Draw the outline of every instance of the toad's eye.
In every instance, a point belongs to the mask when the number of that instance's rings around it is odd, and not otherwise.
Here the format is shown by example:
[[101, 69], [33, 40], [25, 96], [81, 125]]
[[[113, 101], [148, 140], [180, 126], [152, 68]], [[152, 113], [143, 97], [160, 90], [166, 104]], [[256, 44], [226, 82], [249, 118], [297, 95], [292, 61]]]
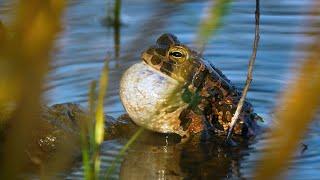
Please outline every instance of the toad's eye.
[[173, 61], [179, 63], [183, 63], [187, 60], [188, 60], [189, 56], [188, 58], [188, 50], [183, 47], [179, 46], [173, 46], [175, 47], [171, 47], [168, 52], [167, 57]]
[[175, 57], [175, 58], [179, 58], [183, 57], [183, 54], [181, 52], [175, 51], [174, 52], [170, 52], [169, 55]]

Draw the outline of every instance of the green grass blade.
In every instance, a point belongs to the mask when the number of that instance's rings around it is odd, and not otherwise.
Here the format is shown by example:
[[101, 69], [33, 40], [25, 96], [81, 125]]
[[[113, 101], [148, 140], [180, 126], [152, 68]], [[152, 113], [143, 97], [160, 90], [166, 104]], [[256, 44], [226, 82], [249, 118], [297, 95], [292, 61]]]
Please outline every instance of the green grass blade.
[[99, 145], [100, 144], [102, 143], [104, 135], [104, 99], [106, 92], [108, 84], [108, 66], [106, 63], [103, 69], [99, 82], [99, 87], [98, 98], [96, 112], [95, 120], [96, 118], [95, 127], [95, 143]]
[[96, 107], [95, 126], [95, 140], [94, 165], [95, 177], [98, 177], [100, 170], [100, 157], [99, 153], [100, 149], [100, 146], [103, 141], [104, 135], [104, 99], [106, 92], [108, 84], [108, 64], [106, 63], [102, 71], [99, 82], [99, 87], [98, 98]]
[[[91, 175], [90, 158], [90, 155], [88, 143], [87, 133], [85, 129], [85, 127], [82, 127], [80, 135], [81, 135], [81, 139], [82, 153], [82, 162], [84, 167], [84, 171], [85, 179], [91, 179], [92, 176]], [[82, 126], [84, 126], [83, 124]]]
[[89, 147], [92, 149], [89, 149], [90, 153], [93, 153], [95, 150], [95, 134], [94, 130], [95, 120], [96, 99], [97, 97], [96, 93], [97, 81], [96, 82], [95, 80], [91, 82], [90, 87], [88, 103], [89, 109], [89, 120], [88, 125], [89, 143]]
[[106, 92], [108, 84], [108, 64], [105, 64], [104, 68], [103, 68], [101, 76], [99, 82], [99, 86], [98, 99], [97, 103], [96, 114], [95, 119], [96, 117], [95, 130], [95, 143], [99, 145], [100, 144], [103, 142], [104, 132], [104, 99]]
[[89, 116], [86, 117], [81, 123], [81, 130], [80, 137], [81, 135], [82, 160], [83, 162], [85, 179], [92, 179], [93, 177], [93, 168], [91, 162], [92, 153], [95, 151], [94, 146], [95, 146], [94, 135], [94, 118], [96, 95], [95, 90], [96, 92], [96, 87], [97, 83], [96, 81], [92, 81], [90, 85], [89, 92], [88, 96], [89, 96], [88, 100], [89, 112]]

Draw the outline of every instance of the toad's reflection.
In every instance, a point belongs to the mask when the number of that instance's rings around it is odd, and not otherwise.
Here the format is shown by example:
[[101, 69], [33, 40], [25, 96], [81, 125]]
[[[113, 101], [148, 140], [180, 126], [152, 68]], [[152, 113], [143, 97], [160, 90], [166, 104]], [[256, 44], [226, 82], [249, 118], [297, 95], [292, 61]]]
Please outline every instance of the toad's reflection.
[[184, 144], [177, 144], [178, 141], [176, 136], [170, 135], [164, 135], [147, 132], [142, 135], [142, 136], [138, 142], [133, 145], [122, 163], [120, 171], [120, 179], [128, 179], [132, 180], [139, 179], [207, 179], [236, 178], [241, 178], [240, 167], [240, 163], [248, 147], [248, 142], [241, 142], [235, 147], [226, 146], [224, 143], [224, 137], [211, 137], [205, 141], [204, 140], [200, 141], [199, 139], [204, 139], [197, 136], [193, 137], [193, 139]]

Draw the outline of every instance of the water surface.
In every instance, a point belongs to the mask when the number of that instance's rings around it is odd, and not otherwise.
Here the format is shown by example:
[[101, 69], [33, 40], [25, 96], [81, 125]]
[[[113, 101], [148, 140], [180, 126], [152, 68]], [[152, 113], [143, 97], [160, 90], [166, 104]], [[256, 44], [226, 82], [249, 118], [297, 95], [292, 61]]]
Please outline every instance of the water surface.
[[[158, 36], [165, 32], [173, 33], [184, 43], [192, 47], [200, 20], [204, 18], [211, 1], [201, 0], [197, 1], [133, 0], [123, 0], [122, 15], [123, 24], [119, 30], [106, 25], [105, 20], [108, 14], [108, 8], [112, 4], [105, 0], [73, 0], [68, 2], [68, 6], [64, 18], [63, 31], [58, 38], [56, 50], [53, 54], [53, 60], [45, 89], [45, 96], [50, 104], [69, 102], [77, 102], [86, 106], [89, 82], [98, 78], [105, 59], [109, 59], [110, 80], [105, 107], [105, 112], [109, 115], [117, 117], [125, 112], [121, 104], [118, 93], [121, 74], [131, 65], [139, 61], [140, 53], [155, 41]], [[312, 0], [301, 1], [297, 0], [270, 0], [261, 2], [261, 38], [254, 73], [254, 79], [248, 95], [249, 101], [254, 105], [256, 112], [264, 118], [266, 126], [270, 126], [272, 121], [272, 112], [282, 92], [290, 81], [294, 80], [295, 75], [293, 69], [298, 66], [305, 55], [301, 48], [311, 40], [306, 35], [309, 20], [313, 18], [309, 13]], [[134, 146], [122, 163], [118, 164], [117, 172], [121, 175], [115, 175], [114, 179], [120, 177], [126, 179], [141, 175], [145, 178], [171, 179], [192, 178], [214, 179], [221, 178], [248, 178], [252, 176], [252, 172], [259, 164], [258, 159], [267, 140], [263, 137], [247, 147], [229, 149], [219, 145], [218, 140], [205, 144], [191, 144], [184, 148], [178, 147], [167, 142], [167, 138], [160, 137], [162, 143], [139, 143], [140, 146]], [[234, 84], [240, 88], [244, 85], [247, 69], [247, 63], [251, 54], [254, 35], [254, 0], [236, 0], [231, 5], [230, 12], [224, 20], [222, 27], [210, 41], [204, 52], [205, 59], [211, 62], [221, 69]], [[313, 124], [304, 141], [309, 147], [303, 154], [298, 153], [285, 175], [286, 179], [315, 179], [320, 176], [319, 131], [320, 127], [318, 122]], [[123, 144], [123, 140], [106, 141], [103, 147], [103, 168], [108, 167]], [[8, 1], [1, 1], [0, 13], [6, 23], [5, 15], [9, 10]], [[72, 170], [70, 178], [82, 176], [79, 166]]]

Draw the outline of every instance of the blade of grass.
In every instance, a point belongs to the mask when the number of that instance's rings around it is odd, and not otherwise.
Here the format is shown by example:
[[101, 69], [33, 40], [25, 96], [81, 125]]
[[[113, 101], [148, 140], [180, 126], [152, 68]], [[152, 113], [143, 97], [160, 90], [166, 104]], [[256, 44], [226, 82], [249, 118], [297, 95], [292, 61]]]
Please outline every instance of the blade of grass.
[[128, 141], [124, 146], [116, 157], [114, 161], [113, 161], [111, 165], [107, 170], [106, 174], [104, 176], [105, 179], [108, 179], [112, 173], [113, 173], [115, 169], [115, 165], [119, 162], [121, 157], [123, 157], [125, 153], [129, 148], [137, 139], [142, 133], [144, 130], [144, 128], [140, 127], [135, 133]]
[[106, 63], [103, 68], [102, 73], [100, 77], [99, 84], [99, 89], [97, 103], [96, 113], [95, 132], [95, 143], [98, 145], [102, 143], [104, 135], [104, 99], [106, 92], [108, 84], [108, 64]]
[[96, 101], [97, 95], [96, 93], [97, 81], [95, 81], [95, 80], [91, 82], [90, 87], [89, 97], [88, 101], [89, 109], [89, 118], [90, 118], [88, 123], [88, 127], [89, 143], [89, 147], [91, 147], [90, 151], [91, 155], [94, 151], [95, 153], [95, 136], [94, 132], [95, 118]]
[[81, 134], [80, 132], [81, 137], [82, 153], [82, 162], [84, 167], [84, 171], [85, 179], [93, 179], [93, 170], [91, 158], [92, 152], [94, 152], [94, 124], [94, 118], [95, 106], [96, 92], [95, 94], [96, 88], [96, 81], [92, 81], [90, 85], [89, 92], [88, 107], [89, 105], [89, 116], [82, 121], [85, 121], [81, 123]]
[[105, 63], [99, 81], [99, 89], [97, 103], [96, 107], [95, 122], [95, 143], [94, 162], [94, 173], [96, 178], [99, 177], [100, 167], [100, 146], [103, 141], [104, 135], [104, 99], [106, 92], [108, 84], [108, 63]]
[[247, 78], [245, 84], [245, 86], [243, 90], [242, 95], [237, 106], [237, 108], [231, 120], [231, 121], [227, 136], [226, 141], [227, 143], [230, 140], [233, 132], [233, 130], [236, 124], [240, 114], [246, 97], [253, 77], [253, 68], [256, 58], [257, 50], [260, 37], [259, 27], [260, 23], [260, 4], [259, 0], [256, 0], [255, 20], [255, 36], [253, 45], [253, 49], [252, 54], [249, 61]]
[[[88, 139], [86, 130], [82, 126], [81, 134], [80, 132], [81, 138], [82, 158], [82, 162], [84, 167], [84, 171], [85, 179], [92, 179], [91, 169], [90, 162], [90, 154], [89, 150]], [[85, 125], [81, 125], [83, 126]]]
[[209, 10], [207, 18], [206, 18], [200, 23], [197, 35], [196, 44], [201, 53], [204, 49], [210, 38], [217, 30], [221, 25], [222, 23], [223, 17], [227, 15], [228, 11], [228, 9], [230, 6], [232, 1], [230, 0], [215, 0], [217, 1], [213, 1], [212, 5]]

